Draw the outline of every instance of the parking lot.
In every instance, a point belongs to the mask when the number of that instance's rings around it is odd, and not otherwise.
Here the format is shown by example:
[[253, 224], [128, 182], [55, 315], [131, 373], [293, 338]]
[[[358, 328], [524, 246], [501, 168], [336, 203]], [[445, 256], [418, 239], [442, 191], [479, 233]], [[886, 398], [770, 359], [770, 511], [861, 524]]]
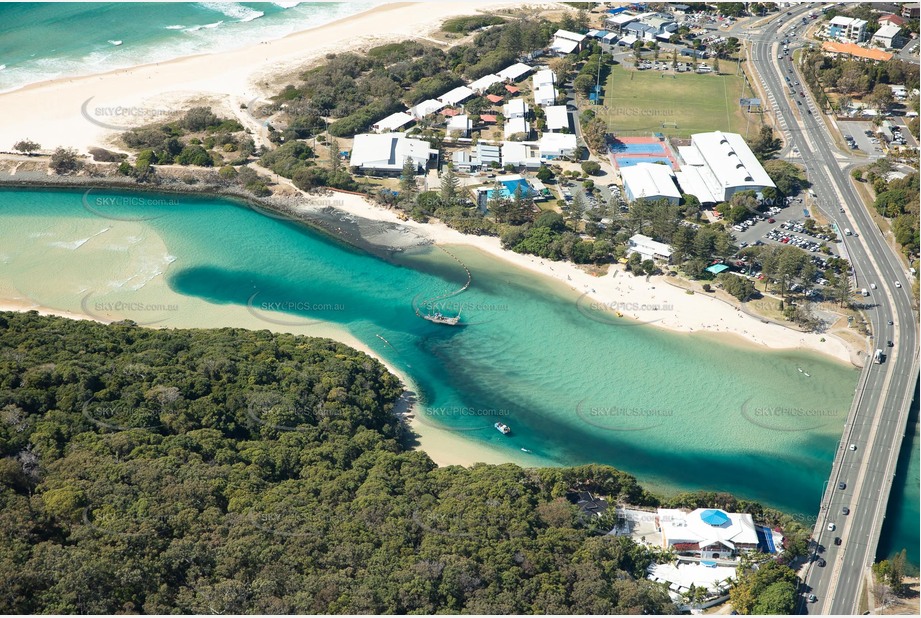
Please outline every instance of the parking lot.
[[875, 128], [871, 122], [865, 121], [852, 121], [848, 122], [842, 122], [839, 124], [842, 134], [846, 141], [851, 137], [858, 148], [861, 151], [871, 155], [882, 155], [882, 149], [878, 138], [867, 136], [866, 131], [874, 132]]
[[833, 239], [813, 235], [805, 230], [803, 224], [805, 217], [803, 198], [795, 198], [785, 208], [775, 207], [737, 226], [742, 229], [731, 228], [737, 243], [741, 248], [769, 244], [786, 244], [799, 247], [816, 256], [826, 257], [819, 249], [823, 242], [828, 246], [833, 256], [837, 255], [837, 248]]

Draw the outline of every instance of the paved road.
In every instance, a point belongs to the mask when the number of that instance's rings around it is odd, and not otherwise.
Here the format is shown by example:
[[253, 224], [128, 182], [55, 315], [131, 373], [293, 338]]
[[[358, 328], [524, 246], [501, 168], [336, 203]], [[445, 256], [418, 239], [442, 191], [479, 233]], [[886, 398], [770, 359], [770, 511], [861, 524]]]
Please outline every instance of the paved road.
[[[811, 8], [796, 9], [751, 34], [753, 61], [787, 138], [797, 147], [818, 196], [819, 207], [842, 228], [859, 231], [858, 239], [848, 238], [847, 247], [856, 275], [857, 288], [878, 285], [872, 296], [873, 307], [867, 312], [876, 338], [889, 356], [884, 364], [869, 363], [861, 375], [854, 406], [846, 424], [822, 504], [814, 535], [818, 555], [828, 562], [823, 568], [812, 562], [805, 576], [804, 593], [818, 596], [817, 604], [801, 603], [803, 613], [850, 614], [857, 612], [867, 569], [874, 560], [898, 452], [904, 438], [906, 415], [917, 376], [918, 328], [911, 301], [910, 280], [903, 265], [885, 241], [847, 177], [850, 160], [838, 150], [810, 95], [799, 97], [801, 106], [790, 100], [783, 75], [789, 75], [789, 60], [777, 61], [781, 32]], [[885, 348], [885, 340], [894, 340], [895, 348]], [[828, 523], [835, 523], [835, 531], [827, 531]], [[851, 510], [847, 517], [841, 513], [844, 506]], [[835, 537], [842, 539], [840, 547], [834, 544]], [[846, 483], [846, 489], [838, 490], [838, 483]]]

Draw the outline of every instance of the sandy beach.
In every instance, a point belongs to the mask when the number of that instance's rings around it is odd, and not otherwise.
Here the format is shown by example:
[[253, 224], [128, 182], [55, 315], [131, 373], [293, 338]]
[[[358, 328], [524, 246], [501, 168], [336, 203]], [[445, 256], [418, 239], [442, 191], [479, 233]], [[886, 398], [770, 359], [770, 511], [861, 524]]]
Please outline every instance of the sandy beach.
[[0, 150], [5, 150], [23, 137], [38, 142], [46, 151], [58, 146], [72, 147], [83, 153], [92, 146], [105, 146], [113, 135], [119, 132], [96, 124], [86, 117], [106, 122], [110, 116], [120, 126], [138, 126], [177, 110], [179, 102], [209, 99], [232, 109], [276, 93], [281, 78], [329, 53], [364, 50], [388, 42], [412, 38], [425, 39], [449, 17], [523, 6], [512, 2], [426, 2], [422, 11], [418, 3], [407, 2], [384, 5], [325, 25], [253, 46], [221, 53], [193, 56], [82, 77], [64, 78], [38, 83], [0, 95]]

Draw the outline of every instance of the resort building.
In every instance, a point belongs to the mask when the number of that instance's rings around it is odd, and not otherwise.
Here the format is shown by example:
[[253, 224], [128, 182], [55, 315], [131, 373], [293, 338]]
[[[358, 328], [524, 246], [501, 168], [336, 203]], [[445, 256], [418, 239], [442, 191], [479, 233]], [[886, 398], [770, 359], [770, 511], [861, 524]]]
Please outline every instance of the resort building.
[[493, 74], [489, 74], [478, 79], [472, 82], [467, 86], [476, 93], [481, 94], [493, 85], [505, 81], [500, 76]]
[[521, 118], [526, 118], [530, 110], [529, 107], [523, 98], [516, 98], [518, 99], [513, 99], [506, 103], [503, 108], [503, 114], [506, 120]]
[[517, 81], [534, 69], [530, 66], [519, 62], [504, 69], [495, 74], [504, 80]]
[[585, 35], [561, 29], [554, 34], [554, 39], [550, 47], [551, 51], [561, 55], [565, 55], [571, 53], [581, 50], [582, 43], [586, 37]]
[[556, 106], [547, 106], [544, 110], [546, 118], [546, 129], [551, 132], [556, 132], [570, 129], [569, 113], [565, 105], [558, 105]]
[[454, 116], [448, 119], [446, 128], [449, 135], [460, 137], [467, 137], [472, 127], [472, 124], [467, 114]]
[[350, 157], [350, 166], [359, 169], [363, 174], [397, 175], [401, 173], [406, 159], [410, 159], [418, 172], [424, 171], [431, 164], [437, 164], [439, 151], [423, 140], [407, 138], [404, 132], [396, 133], [370, 134], [357, 134], [354, 139]]
[[436, 98], [447, 106], [457, 105], [472, 97], [476, 94], [472, 89], [466, 86], [459, 86]]
[[718, 509], [697, 509], [689, 513], [676, 509], [658, 509], [658, 521], [662, 536], [662, 547], [666, 549], [671, 548], [682, 554], [711, 559], [723, 559], [735, 557], [741, 552], [756, 550], [759, 545], [759, 539], [755, 524], [750, 514], [728, 513]]
[[649, 237], [641, 234], [636, 234], [628, 240], [627, 256], [637, 252], [643, 260], [650, 259], [668, 262], [672, 254], [672, 248], [667, 244], [656, 241]]
[[509, 139], [514, 135], [522, 135], [521, 139], [529, 139], [531, 131], [530, 123], [523, 117], [517, 117], [506, 120], [503, 130], [504, 138]]
[[656, 163], [637, 163], [637, 164], [620, 168], [620, 172], [623, 182], [627, 201], [632, 202], [639, 199], [656, 200], [667, 200], [670, 204], [677, 205], [681, 199], [681, 194], [676, 185], [672, 171], [669, 166]]
[[445, 107], [446, 104], [436, 99], [429, 99], [415, 105], [408, 111], [417, 119], [421, 119], [427, 116], [435, 113]]
[[873, 44], [886, 48], [895, 48], [901, 46], [900, 26], [892, 24], [887, 24], [880, 27], [874, 34], [871, 40]]
[[520, 142], [506, 141], [502, 143], [501, 153], [503, 165], [512, 165], [516, 167], [522, 167], [530, 169], [539, 169], [542, 163], [539, 152], [536, 146], [533, 142]]
[[476, 170], [474, 165], [471, 152], [467, 150], [457, 150], [452, 155], [452, 164], [455, 171], [466, 173], [471, 173]]
[[844, 56], [864, 61], [883, 62], [891, 60], [893, 56], [892, 53], [872, 48], [865, 48], [852, 43], [841, 43], [830, 41], [824, 41], [822, 47], [823, 52], [827, 55], [835, 57]]
[[501, 163], [501, 154], [500, 147], [497, 145], [478, 142], [473, 149], [473, 163], [479, 166], [483, 169], [487, 169], [494, 166], [499, 167]]
[[684, 164], [676, 175], [683, 192], [693, 195], [702, 203], [716, 203], [728, 201], [734, 193], [747, 190], [759, 191], [768, 187], [776, 187], [741, 135], [719, 131], [715, 132], [692, 134], [690, 146], [682, 146], [677, 149]]
[[372, 125], [372, 129], [377, 132], [390, 132], [398, 130], [415, 121], [415, 119], [411, 114], [404, 112], [398, 112], [388, 116]]
[[865, 20], [838, 15], [831, 19], [827, 27], [827, 33], [829, 38], [843, 42], [858, 43], [866, 40], [866, 31], [867, 21]]
[[556, 78], [554, 72], [549, 69], [543, 69], [535, 73], [532, 80], [533, 84], [532, 89], [536, 105], [543, 107], [556, 104], [557, 93], [556, 86]]
[[569, 157], [574, 156], [577, 148], [577, 140], [575, 134], [567, 133], [544, 133], [541, 137], [538, 144], [541, 158], [548, 160], [553, 160], [562, 157]]

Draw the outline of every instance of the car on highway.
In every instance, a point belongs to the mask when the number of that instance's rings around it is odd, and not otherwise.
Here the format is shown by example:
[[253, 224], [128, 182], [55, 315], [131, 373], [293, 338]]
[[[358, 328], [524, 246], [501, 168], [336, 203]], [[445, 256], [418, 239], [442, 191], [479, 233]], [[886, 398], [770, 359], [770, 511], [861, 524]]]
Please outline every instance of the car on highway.
[[834, 531], [836, 528], [836, 527], [835, 523], [832, 522], [827, 525], [827, 529], [830, 531]]
[[818, 559], [817, 565], [820, 567], [824, 567], [826, 566], [826, 562], [824, 559], [820, 559], [819, 561]]
[[890, 340], [887, 340], [887, 347], [894, 347], [894, 343]]
[[857, 445], [855, 444], [851, 444], [849, 447], [850, 450], [852, 451], [856, 451], [857, 449]]
[[838, 485], [838, 489], [841, 490], [845, 490], [847, 486], [845, 482], [840, 482]]
[[846, 507], [842, 507], [842, 514], [847, 515], [849, 515], [850, 511], [848, 507], [844, 506]]
[[895, 281], [895, 284], [896, 288], [900, 288], [902, 287], [900, 282], [899, 281]]
[[818, 600], [815, 594], [811, 594], [808, 596], [808, 600], [810, 603], [814, 603]]
[[874, 289], [874, 291], [877, 287], [875, 283], [871, 283], [870, 285], [871, 289]]
[[842, 543], [842, 539], [839, 537], [835, 537], [834, 539], [834, 543], [836, 546], [840, 546]]
[[888, 320], [887, 323], [887, 324], [891, 326], [895, 324], [894, 323], [892, 320]]

